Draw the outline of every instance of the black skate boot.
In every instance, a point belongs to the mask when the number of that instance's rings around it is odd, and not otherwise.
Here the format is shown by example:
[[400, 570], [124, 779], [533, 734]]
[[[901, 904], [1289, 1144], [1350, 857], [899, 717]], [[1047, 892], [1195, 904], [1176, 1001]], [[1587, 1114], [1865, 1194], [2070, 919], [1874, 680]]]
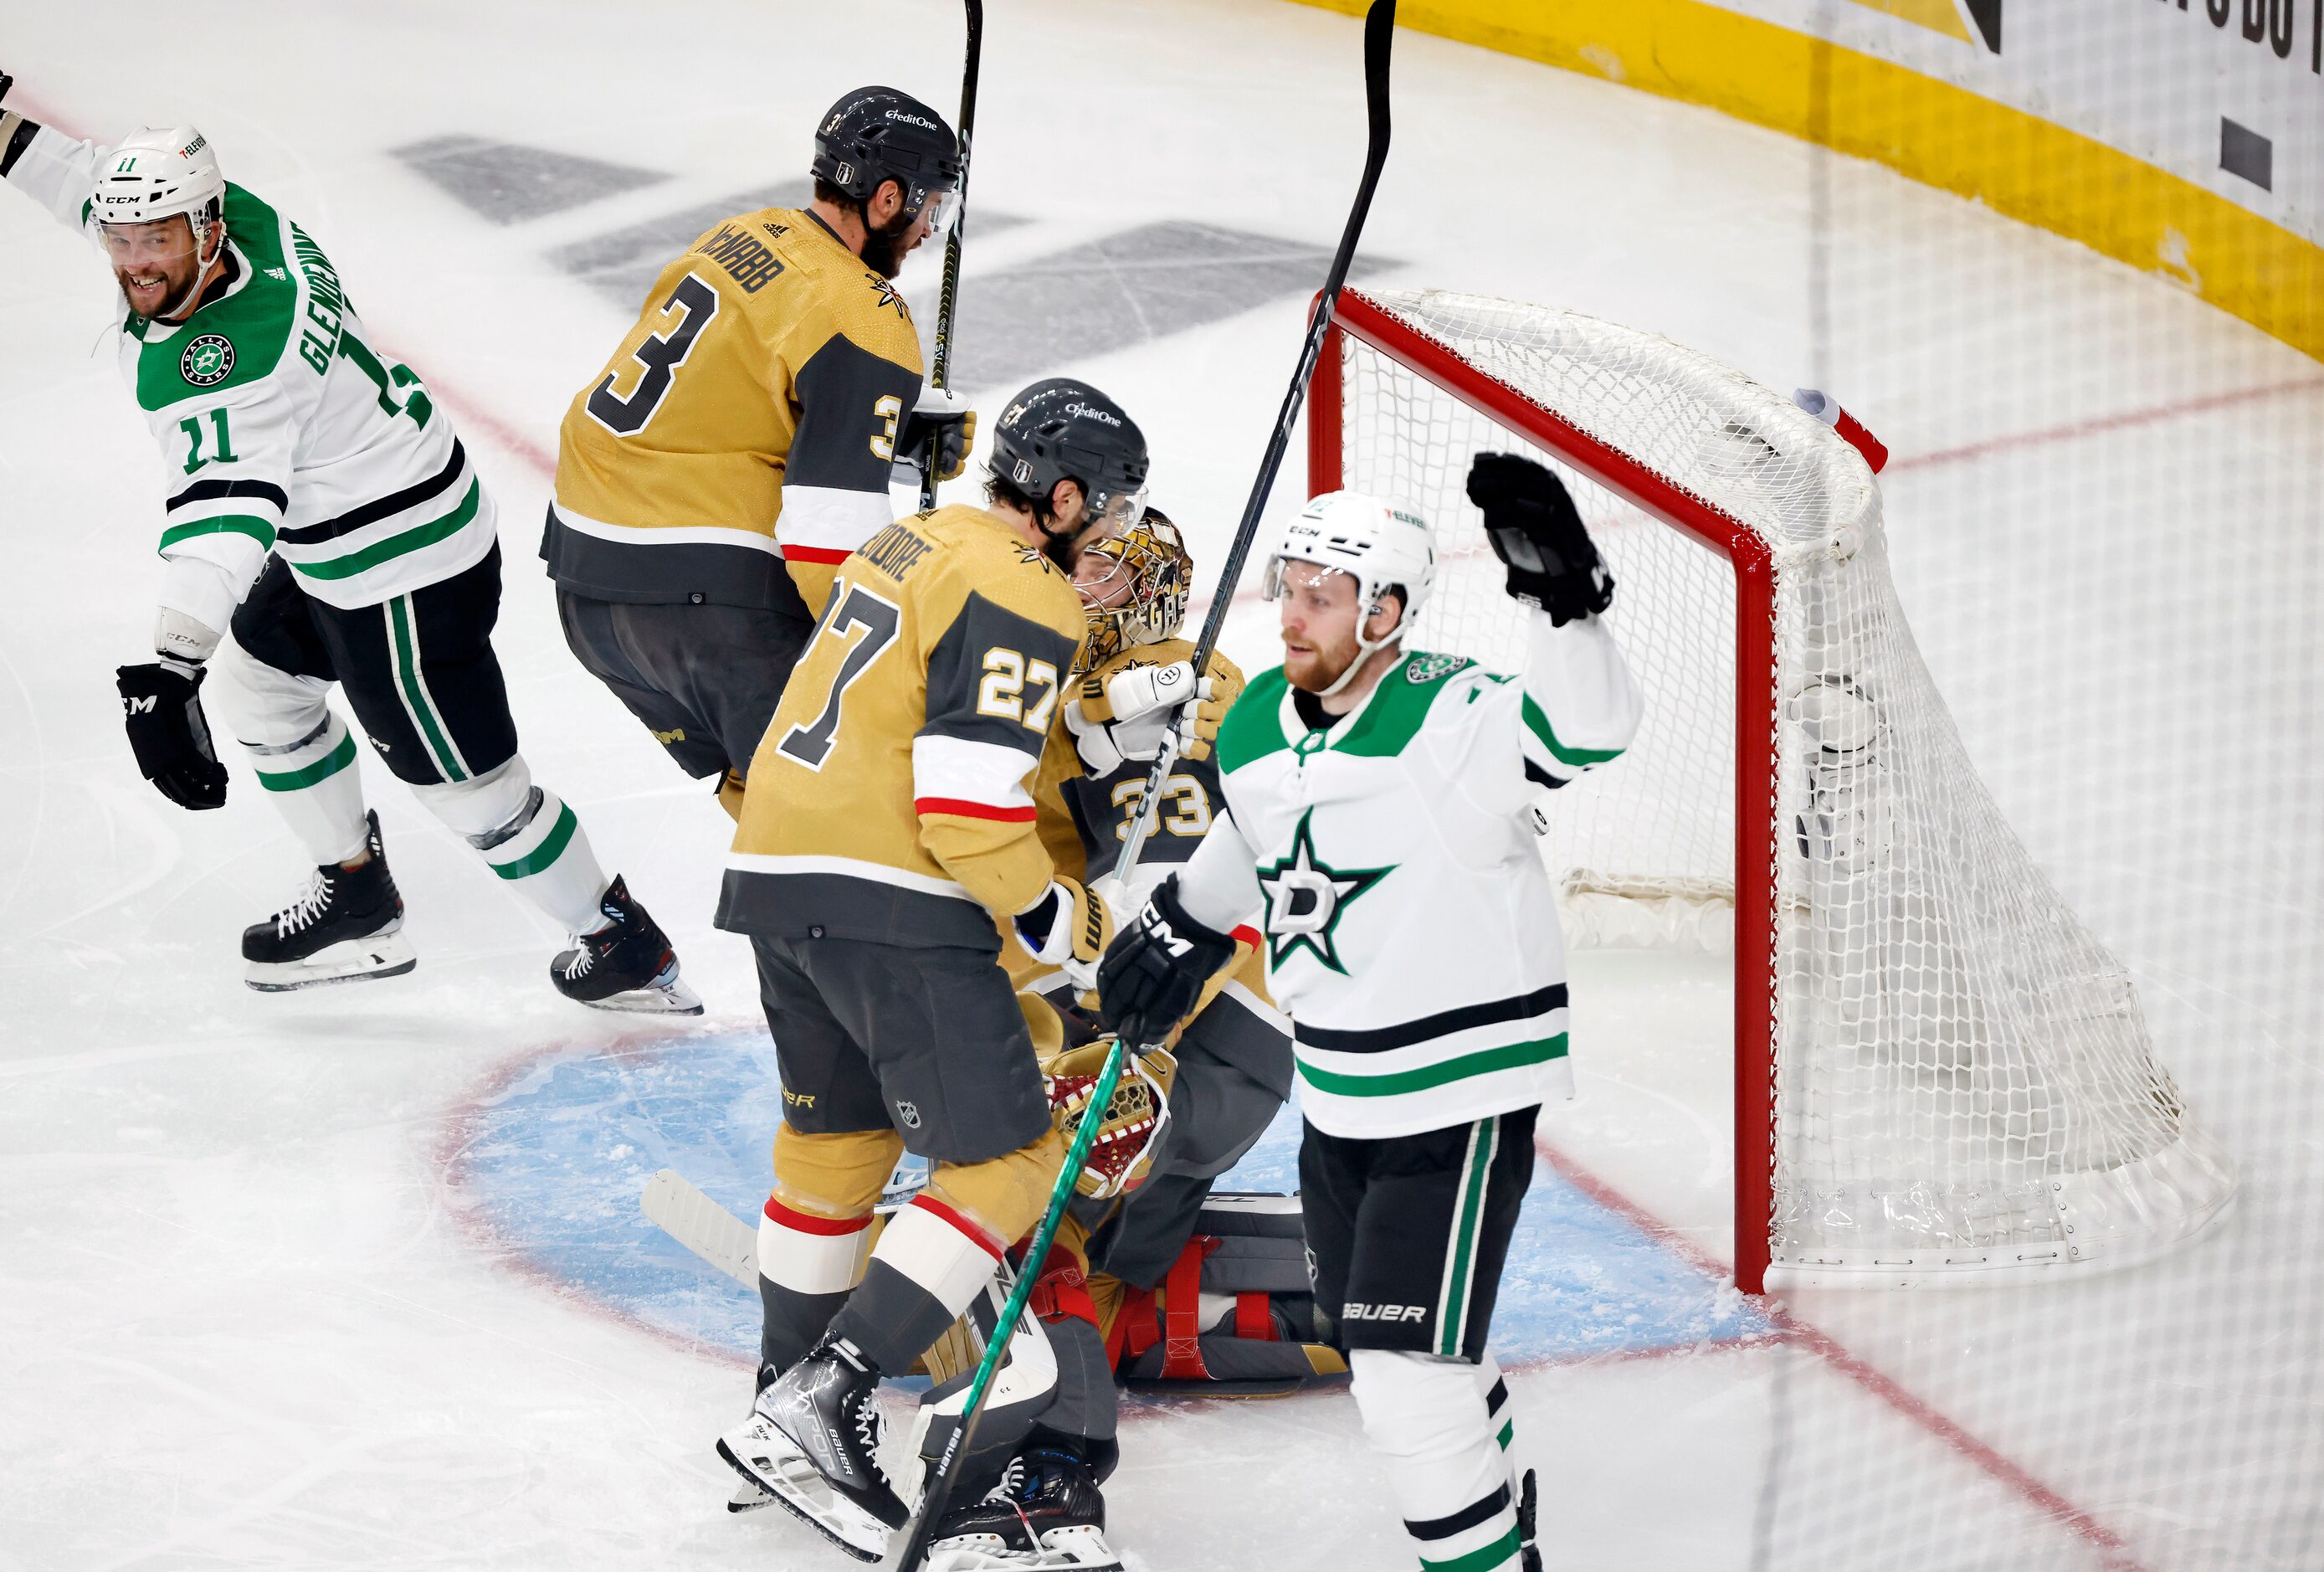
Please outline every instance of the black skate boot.
[[1081, 1447], [1069, 1438], [1038, 1431], [1008, 1464], [1000, 1481], [980, 1500], [950, 1509], [932, 1538], [927, 1572], [982, 1572], [1007, 1567], [1011, 1572], [1118, 1572], [1123, 1563], [1104, 1540], [1104, 1498]]
[[878, 1460], [885, 1424], [876, 1399], [879, 1373], [846, 1339], [827, 1338], [803, 1360], [761, 1391], [749, 1419], [720, 1438], [716, 1451], [736, 1471], [773, 1494], [779, 1503], [860, 1560], [879, 1560], [885, 1551], [890, 1530], [902, 1526], [909, 1515]]
[[573, 947], [559, 952], [552, 960], [550, 973], [553, 985], [568, 998], [596, 1008], [631, 1013], [701, 1014], [702, 1000], [680, 980], [678, 962], [666, 935], [627, 891], [624, 880], [616, 874], [600, 899], [600, 911], [610, 920], [606, 928], [575, 938]]
[[385, 858], [376, 811], [367, 814], [369, 860], [353, 870], [334, 863], [318, 867], [300, 896], [272, 918], [244, 929], [242, 944], [247, 985], [257, 991], [286, 991], [332, 983], [400, 975], [415, 969], [416, 957], [408, 940], [400, 934], [404, 907]]

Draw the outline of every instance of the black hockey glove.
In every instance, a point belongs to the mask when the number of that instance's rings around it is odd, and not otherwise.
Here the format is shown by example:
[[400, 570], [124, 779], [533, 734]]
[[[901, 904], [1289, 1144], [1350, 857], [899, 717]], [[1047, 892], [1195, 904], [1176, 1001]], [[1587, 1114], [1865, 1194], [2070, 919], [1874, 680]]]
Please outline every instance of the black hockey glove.
[[1517, 456], [1486, 453], [1475, 457], [1467, 482], [1468, 497], [1483, 511], [1489, 544], [1508, 569], [1507, 591], [1513, 597], [1531, 601], [1550, 615], [1554, 626], [1607, 610], [1612, 600], [1613, 583], [1563, 484], [1546, 467]]
[[977, 421], [976, 412], [964, 396], [941, 388], [924, 387], [912, 411], [907, 418], [897, 448], [899, 465], [917, 477], [933, 448], [937, 480], [954, 480], [964, 472], [968, 454], [973, 448]]
[[1102, 1017], [1135, 1050], [1160, 1045], [1195, 1007], [1205, 982], [1234, 955], [1234, 940], [1188, 917], [1180, 902], [1175, 874], [1157, 888], [1146, 907], [1114, 940], [1099, 966], [1097, 985]]
[[207, 669], [171, 660], [117, 668], [117, 685], [122, 698], [126, 732], [141, 772], [167, 799], [190, 810], [222, 808], [226, 799], [227, 773], [217, 756], [198, 694]]

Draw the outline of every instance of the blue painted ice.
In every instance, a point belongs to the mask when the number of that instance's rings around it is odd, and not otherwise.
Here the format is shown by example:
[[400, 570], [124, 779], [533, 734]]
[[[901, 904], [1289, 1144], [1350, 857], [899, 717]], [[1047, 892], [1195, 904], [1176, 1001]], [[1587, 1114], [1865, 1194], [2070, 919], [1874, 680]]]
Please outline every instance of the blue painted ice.
[[[746, 1357], [757, 1342], [759, 1308], [754, 1296], [698, 1262], [642, 1217], [638, 1197], [651, 1173], [672, 1167], [744, 1218], [754, 1219], [766, 1190], [770, 1142], [780, 1111], [775, 1057], [763, 1031], [747, 1030], [684, 1038], [659, 1044], [549, 1055], [532, 1064], [475, 1112], [456, 1170], [483, 1221], [533, 1265], [623, 1313], [668, 1332]], [[1638, 1352], [1757, 1336], [1772, 1328], [1736, 1291], [1547, 1169], [1537, 1167], [1511, 1250], [1494, 1327], [1494, 1347], [1505, 1364]], [[1222, 1188], [1279, 1191], [1296, 1189], [1299, 1124], [1287, 1108]]]

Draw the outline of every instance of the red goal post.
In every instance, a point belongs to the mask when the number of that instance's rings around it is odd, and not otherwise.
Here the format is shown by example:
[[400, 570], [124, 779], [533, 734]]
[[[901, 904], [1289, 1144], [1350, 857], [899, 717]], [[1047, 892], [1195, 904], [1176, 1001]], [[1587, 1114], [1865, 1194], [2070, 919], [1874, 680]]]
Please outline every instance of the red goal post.
[[[2140, 1262], [2209, 1227], [2233, 1197], [2234, 1166], [2193, 1119], [2153, 1050], [2127, 972], [2082, 928], [2016, 839], [1976, 775], [1914, 642], [1888, 578], [1880, 493], [1859, 453], [1788, 399], [1670, 341], [1559, 310], [1448, 292], [1344, 291], [1308, 398], [1310, 495], [1346, 486], [1415, 503], [1439, 533], [1439, 585], [1416, 616], [1415, 642], [1514, 670], [1520, 626], [1459, 483], [1475, 450], [1526, 446], [1563, 473], [1618, 580], [1612, 624], [1647, 692], [1646, 717], [1630, 754], [1553, 800], [1545, 855], [1563, 881], [1569, 926], [1630, 944], [1662, 922], [1685, 948], [1721, 948], [1731, 930], [1735, 1281], [1748, 1293], [1786, 1285], [1935, 1286], [2042, 1278]], [[1591, 913], [1636, 909], [1660, 917], [1601, 925]]]

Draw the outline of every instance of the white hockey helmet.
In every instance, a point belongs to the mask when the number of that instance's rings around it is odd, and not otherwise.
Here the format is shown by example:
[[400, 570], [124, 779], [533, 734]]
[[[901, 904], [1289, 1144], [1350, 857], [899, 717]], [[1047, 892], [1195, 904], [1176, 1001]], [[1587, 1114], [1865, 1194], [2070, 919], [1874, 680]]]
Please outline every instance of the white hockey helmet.
[[[1433, 530], [1415, 507], [1344, 490], [1317, 495], [1285, 527], [1266, 564], [1262, 578], [1262, 596], [1271, 601], [1280, 596], [1286, 563], [1300, 560], [1346, 573], [1356, 578], [1360, 613], [1356, 637], [1364, 656], [1404, 636], [1430, 591], [1436, 570]], [[1383, 607], [1385, 594], [1392, 588], [1399, 592], [1402, 612], [1392, 629], [1377, 638], [1365, 636], [1364, 624]], [[1333, 687], [1344, 683], [1362, 663], [1360, 657]]]
[[222, 212], [226, 184], [211, 143], [195, 126], [181, 125], [141, 131], [124, 140], [103, 162], [90, 194], [91, 216], [103, 224], [143, 224], [182, 214], [189, 217], [198, 257], [214, 256], [208, 241]]

